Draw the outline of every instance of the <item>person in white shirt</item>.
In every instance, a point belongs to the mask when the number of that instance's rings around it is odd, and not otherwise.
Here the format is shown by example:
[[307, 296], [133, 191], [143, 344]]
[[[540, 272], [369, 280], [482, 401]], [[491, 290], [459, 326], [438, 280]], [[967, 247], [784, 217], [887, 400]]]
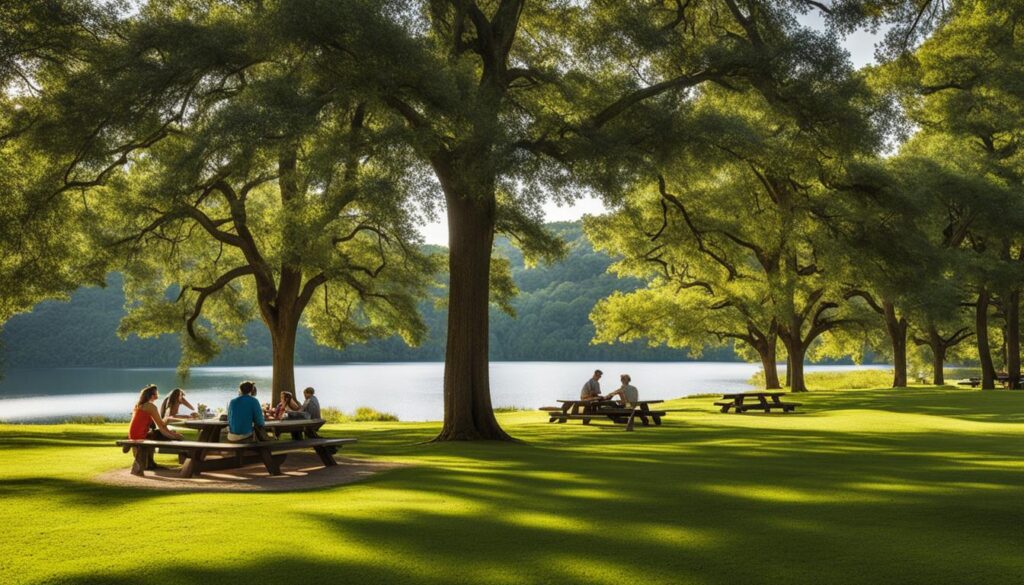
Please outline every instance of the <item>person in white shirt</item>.
[[632, 408], [638, 401], [638, 392], [637, 388], [631, 385], [631, 377], [627, 374], [621, 374], [620, 379], [622, 384], [620, 388], [605, 396], [604, 399], [611, 400], [616, 397], [619, 398], [621, 406], [625, 408]]

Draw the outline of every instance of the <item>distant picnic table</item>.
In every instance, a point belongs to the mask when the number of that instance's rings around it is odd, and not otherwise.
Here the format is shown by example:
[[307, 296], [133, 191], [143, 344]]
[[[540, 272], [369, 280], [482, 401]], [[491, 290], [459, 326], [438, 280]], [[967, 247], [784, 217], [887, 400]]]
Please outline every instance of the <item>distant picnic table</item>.
[[727, 413], [731, 409], [736, 413], [742, 413], [752, 410], [761, 410], [766, 413], [770, 413], [773, 409], [781, 410], [785, 413], [792, 412], [801, 403], [789, 402], [782, 402], [780, 398], [788, 393], [784, 392], [747, 392], [745, 393], [733, 393], [723, 394], [723, 400], [713, 404], [721, 407], [721, 413]]
[[[1008, 387], [1010, 382], [1010, 376], [1005, 373], [998, 373], [994, 375], [994, 382], [1001, 384], [1004, 387]], [[965, 380], [958, 382], [958, 385], [963, 385], [973, 387], [979, 387], [982, 381], [980, 377], [972, 377]]]
[[547, 407], [540, 409], [549, 415], [549, 423], [557, 422], [564, 423], [570, 420], [581, 420], [583, 425], [589, 424], [591, 420], [606, 418], [617, 424], [626, 424], [628, 429], [631, 429], [632, 420], [637, 417], [645, 427], [650, 425], [649, 419], [653, 421], [655, 425], [661, 425], [661, 418], [665, 416], [667, 412], [651, 410], [649, 405], [662, 403], [664, 400], [654, 400], [638, 401], [631, 407], [625, 407], [616, 401], [597, 399], [579, 399], [575, 400], [558, 400], [560, 407]]

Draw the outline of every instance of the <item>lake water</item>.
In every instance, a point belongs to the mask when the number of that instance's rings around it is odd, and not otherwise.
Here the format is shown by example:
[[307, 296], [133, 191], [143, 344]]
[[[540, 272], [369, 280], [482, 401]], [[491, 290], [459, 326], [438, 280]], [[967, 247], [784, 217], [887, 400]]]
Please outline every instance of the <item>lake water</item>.
[[[237, 394], [238, 383], [249, 378], [258, 384], [260, 401], [270, 401], [271, 367], [195, 367], [186, 381], [179, 380], [173, 369], [126, 369], [98, 368], [10, 369], [0, 381], [0, 421], [14, 422], [91, 415], [127, 417], [140, 389], [151, 382], [160, 386], [162, 396], [178, 385], [184, 387], [191, 404], [205, 403], [213, 409], [224, 406]], [[619, 373], [629, 373], [642, 399], [669, 399], [693, 394], [750, 389], [747, 381], [760, 367], [752, 364], [719, 362], [492, 362], [490, 373], [493, 405], [532, 408], [554, 404], [558, 398], [574, 398], [595, 368], [605, 372], [601, 391], [607, 392], [617, 387]], [[363, 405], [394, 414], [404, 421], [441, 420], [443, 413], [442, 383], [444, 363], [420, 362], [412, 363], [369, 363], [296, 367], [296, 387], [315, 386], [321, 405], [351, 411]], [[889, 366], [807, 366], [806, 371], [838, 371]]]

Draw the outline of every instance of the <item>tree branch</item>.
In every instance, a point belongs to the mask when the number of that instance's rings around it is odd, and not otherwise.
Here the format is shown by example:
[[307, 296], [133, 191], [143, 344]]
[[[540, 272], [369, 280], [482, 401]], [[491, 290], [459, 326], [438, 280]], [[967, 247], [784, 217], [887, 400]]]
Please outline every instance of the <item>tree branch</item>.
[[254, 274], [254, 270], [252, 266], [247, 265], [235, 268], [219, 276], [214, 283], [206, 287], [191, 287], [191, 289], [200, 293], [196, 301], [192, 314], [188, 319], [186, 323], [186, 328], [189, 336], [195, 340], [197, 337], [194, 328], [194, 323], [200, 315], [205, 301], [209, 296], [225, 287], [232, 281], [242, 276], [247, 275]]

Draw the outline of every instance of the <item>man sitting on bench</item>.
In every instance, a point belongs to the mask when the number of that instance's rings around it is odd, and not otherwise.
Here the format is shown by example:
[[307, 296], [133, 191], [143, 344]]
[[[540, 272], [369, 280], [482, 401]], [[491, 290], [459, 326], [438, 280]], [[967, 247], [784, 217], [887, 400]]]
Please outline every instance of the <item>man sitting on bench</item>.
[[620, 388], [610, 393], [603, 399], [610, 400], [617, 396], [620, 400], [620, 405], [624, 408], [631, 408], [638, 403], [638, 392], [637, 388], [631, 385], [631, 377], [627, 374], [623, 374], [619, 377], [622, 384]]
[[240, 395], [230, 401], [227, 411], [228, 423], [228, 442], [254, 442], [258, 441], [255, 431], [255, 427], [261, 428], [266, 424], [260, 403], [253, 395], [256, 390], [254, 382], [246, 381], [241, 383], [239, 387]]

